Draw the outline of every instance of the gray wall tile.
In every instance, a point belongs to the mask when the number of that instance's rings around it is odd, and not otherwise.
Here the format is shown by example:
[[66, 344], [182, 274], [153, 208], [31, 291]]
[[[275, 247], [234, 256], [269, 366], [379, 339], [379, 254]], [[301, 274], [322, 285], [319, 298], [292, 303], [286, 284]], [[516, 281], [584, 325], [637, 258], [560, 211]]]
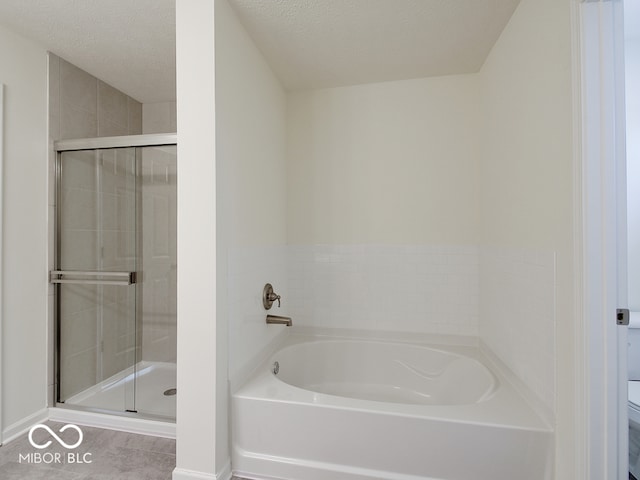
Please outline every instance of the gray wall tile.
[[142, 104], [130, 97], [128, 99], [128, 106], [129, 120], [128, 127], [130, 135], [137, 135], [143, 133], [142, 122]]
[[91, 111], [78, 107], [73, 103], [61, 102], [60, 130], [60, 139], [83, 138], [89, 138], [96, 137], [98, 132], [97, 123], [97, 115], [95, 111]]
[[[98, 112], [98, 136], [122, 135], [126, 135], [128, 131], [128, 96], [98, 79], [97, 84]], [[118, 132], [113, 134], [105, 132], [114, 130]], [[106, 126], [103, 131], [103, 124]]]
[[69, 104], [97, 115], [97, 79], [91, 75], [77, 67], [60, 58], [60, 92], [62, 104]]

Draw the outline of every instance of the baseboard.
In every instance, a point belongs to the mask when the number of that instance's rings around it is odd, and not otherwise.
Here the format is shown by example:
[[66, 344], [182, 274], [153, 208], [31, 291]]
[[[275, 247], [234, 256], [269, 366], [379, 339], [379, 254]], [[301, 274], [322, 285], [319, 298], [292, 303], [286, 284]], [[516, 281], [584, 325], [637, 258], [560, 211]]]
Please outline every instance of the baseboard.
[[223, 468], [216, 476], [217, 480], [230, 480], [232, 477], [231, 467], [230, 458], [226, 463]]
[[214, 475], [201, 472], [198, 472], [180, 468], [175, 468], [172, 474], [172, 480], [230, 480], [232, 476], [231, 472], [230, 461], [227, 461], [225, 465], [221, 471]]
[[35, 424], [42, 423], [48, 419], [49, 413], [49, 408], [44, 408], [21, 420], [12, 424], [2, 431], [2, 435], [0, 444], [4, 444], [11, 441], [25, 433]]
[[217, 480], [230, 480], [232, 477], [231, 467], [230, 458], [226, 463], [223, 468], [216, 476]]
[[172, 480], [217, 480], [217, 476], [213, 474], [207, 474], [200, 472], [193, 471], [179, 468], [176, 467], [172, 474]]

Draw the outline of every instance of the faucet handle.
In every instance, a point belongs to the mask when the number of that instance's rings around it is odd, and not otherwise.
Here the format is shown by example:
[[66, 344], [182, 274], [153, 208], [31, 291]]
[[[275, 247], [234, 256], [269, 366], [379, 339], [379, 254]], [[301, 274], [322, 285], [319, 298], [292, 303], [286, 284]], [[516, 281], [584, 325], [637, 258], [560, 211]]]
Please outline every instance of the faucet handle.
[[277, 300], [278, 304], [278, 308], [280, 308], [281, 304], [281, 296], [277, 294], [273, 293], [271, 293], [270, 295], [269, 293], [268, 300], [272, 302], [273, 302]]
[[266, 310], [269, 310], [272, 306], [274, 301], [278, 300], [278, 307], [282, 306], [281, 305], [281, 296], [275, 293], [271, 284], [267, 283], [263, 290], [263, 305]]

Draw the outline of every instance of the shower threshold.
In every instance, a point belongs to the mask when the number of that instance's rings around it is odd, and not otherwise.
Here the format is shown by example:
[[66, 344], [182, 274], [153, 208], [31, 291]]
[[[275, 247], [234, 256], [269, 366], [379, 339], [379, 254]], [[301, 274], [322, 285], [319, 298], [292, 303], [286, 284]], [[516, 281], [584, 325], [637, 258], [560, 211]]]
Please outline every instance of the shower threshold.
[[174, 420], [176, 413], [176, 395], [163, 395], [168, 389], [175, 388], [176, 374], [176, 363], [141, 361], [135, 367], [130, 367], [95, 385], [67, 399], [64, 405], [84, 407], [115, 411], [123, 409], [125, 392], [131, 392], [135, 388], [135, 410], [138, 414], [164, 417]]

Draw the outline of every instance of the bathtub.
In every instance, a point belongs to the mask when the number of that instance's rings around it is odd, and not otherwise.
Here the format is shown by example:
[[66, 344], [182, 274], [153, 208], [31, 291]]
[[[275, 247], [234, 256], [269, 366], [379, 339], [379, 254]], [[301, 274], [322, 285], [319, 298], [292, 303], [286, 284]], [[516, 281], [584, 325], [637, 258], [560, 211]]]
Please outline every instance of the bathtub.
[[246, 383], [232, 395], [232, 465], [235, 476], [262, 480], [357, 480], [371, 479], [400, 480], [434, 479], [443, 480], [551, 480], [552, 431], [499, 373], [490, 369], [477, 348], [469, 346], [439, 346], [397, 342], [290, 335], [285, 345], [265, 362]]

